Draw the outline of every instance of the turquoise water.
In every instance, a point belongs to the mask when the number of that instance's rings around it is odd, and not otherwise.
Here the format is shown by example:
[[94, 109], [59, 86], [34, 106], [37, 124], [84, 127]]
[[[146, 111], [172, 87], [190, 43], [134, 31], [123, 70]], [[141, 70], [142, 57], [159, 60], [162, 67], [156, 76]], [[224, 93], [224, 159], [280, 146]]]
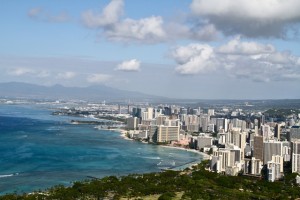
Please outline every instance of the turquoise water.
[[45, 189], [58, 184], [69, 185], [73, 181], [87, 179], [87, 176], [102, 177], [109, 175], [114, 175], [119, 176], [134, 173], [139, 173], [160, 171], [162, 167], [174, 167], [197, 160], [201, 160], [201, 155], [190, 152], [141, 143], [122, 139], [120, 133], [96, 129], [90, 125], [74, 125], [69, 123], [72, 118], [60, 116], [52, 116], [50, 110], [44, 105], [43, 107], [36, 105], [0, 105], [0, 194], [15, 192], [31, 192], [41, 189]]

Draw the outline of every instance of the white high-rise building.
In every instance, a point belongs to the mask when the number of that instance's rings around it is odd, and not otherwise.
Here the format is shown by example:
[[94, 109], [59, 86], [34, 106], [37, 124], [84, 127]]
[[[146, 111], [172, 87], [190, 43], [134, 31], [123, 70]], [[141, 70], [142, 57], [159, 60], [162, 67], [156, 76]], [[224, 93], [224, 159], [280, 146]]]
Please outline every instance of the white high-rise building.
[[210, 116], [214, 116], [214, 109], [208, 109], [208, 115]]
[[152, 107], [148, 107], [147, 110], [147, 115], [148, 113], [147, 119], [150, 119], [148, 120], [153, 119], [153, 108]]
[[292, 143], [292, 173], [300, 173], [300, 140], [294, 140]]
[[278, 155], [273, 155], [272, 158], [272, 160], [267, 162], [268, 178], [268, 179], [270, 182], [274, 182], [275, 180], [279, 180], [283, 175], [283, 157]]
[[275, 133], [271, 132], [270, 126], [266, 124], [261, 126], [262, 134], [264, 138], [264, 141], [266, 141], [274, 139], [274, 134]]
[[161, 126], [157, 126], [157, 142], [161, 142], [178, 141], [179, 139], [179, 135], [180, 127], [178, 126], [167, 126], [159, 125]]
[[142, 120], [148, 120], [148, 112], [144, 111], [143, 113], [142, 111]]

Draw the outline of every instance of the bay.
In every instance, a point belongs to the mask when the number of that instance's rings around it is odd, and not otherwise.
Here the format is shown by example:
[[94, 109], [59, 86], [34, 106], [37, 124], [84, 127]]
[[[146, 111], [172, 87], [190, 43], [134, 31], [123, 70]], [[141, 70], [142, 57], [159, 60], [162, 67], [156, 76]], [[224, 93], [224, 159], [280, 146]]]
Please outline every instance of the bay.
[[90, 176], [99, 178], [110, 175], [121, 176], [134, 173], [138, 173], [155, 172], [160, 171], [162, 167], [173, 167], [180, 166], [193, 161], [202, 159], [201, 155], [192, 152], [141, 143], [134, 141], [124, 140], [118, 132], [99, 130], [90, 125], [78, 125], [70, 124], [71, 117], [57, 116], [51, 116], [50, 106], [30, 104], [31, 105], [12, 105], [0, 104], [0, 194], [29, 192], [43, 190], [58, 184], [69, 185], [74, 181], [87, 179]]

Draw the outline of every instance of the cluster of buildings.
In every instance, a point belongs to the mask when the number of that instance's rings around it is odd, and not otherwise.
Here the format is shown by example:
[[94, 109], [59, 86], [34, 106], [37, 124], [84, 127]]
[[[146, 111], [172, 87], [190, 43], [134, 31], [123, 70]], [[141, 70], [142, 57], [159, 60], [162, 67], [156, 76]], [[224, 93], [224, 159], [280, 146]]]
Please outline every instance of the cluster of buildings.
[[210, 170], [229, 175], [237, 175], [241, 173], [245, 175], [254, 176], [264, 176], [271, 182], [283, 178], [284, 172], [284, 166], [286, 162], [291, 162], [292, 172], [300, 173], [300, 131], [299, 120], [300, 116], [293, 116], [287, 121], [280, 121], [272, 119], [266, 119], [262, 113], [252, 113], [244, 114], [241, 109], [236, 109], [232, 111], [216, 112], [212, 109], [201, 110], [200, 108], [189, 108], [170, 106], [161, 106], [156, 108], [150, 107], [143, 108], [133, 107], [130, 111], [131, 116], [127, 119], [127, 127], [130, 137], [156, 143], [166, 143], [196, 149], [210, 154]]

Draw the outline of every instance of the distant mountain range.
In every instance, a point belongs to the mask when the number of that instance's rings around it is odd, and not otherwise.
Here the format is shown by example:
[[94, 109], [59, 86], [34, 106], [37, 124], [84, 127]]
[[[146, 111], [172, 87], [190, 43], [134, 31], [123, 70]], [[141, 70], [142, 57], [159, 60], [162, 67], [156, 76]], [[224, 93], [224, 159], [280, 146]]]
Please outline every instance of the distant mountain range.
[[85, 87], [65, 87], [61, 85], [48, 86], [44, 86], [26, 83], [16, 82], [11, 82], [7, 83], [0, 83], [0, 97], [21, 98], [44, 99], [82, 100], [94, 100], [101, 101], [105, 100], [122, 101], [126, 100], [145, 101], [153, 101], [162, 99], [166, 100], [168, 98], [151, 95], [145, 94], [139, 92], [127, 91], [109, 87], [107, 86], [101, 85]]

